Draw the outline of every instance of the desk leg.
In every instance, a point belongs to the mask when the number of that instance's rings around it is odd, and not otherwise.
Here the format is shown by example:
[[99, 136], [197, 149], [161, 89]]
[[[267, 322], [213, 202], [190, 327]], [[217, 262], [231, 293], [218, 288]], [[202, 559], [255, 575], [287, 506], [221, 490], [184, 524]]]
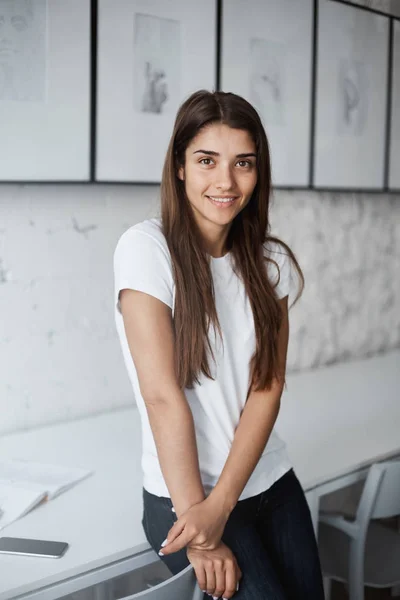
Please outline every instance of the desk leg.
[[113, 591], [113, 586], [112, 581], [104, 581], [106, 582], [94, 586], [93, 593], [93, 600], [114, 600]]
[[306, 498], [310, 509], [312, 521], [314, 529], [315, 535], [317, 538], [318, 532], [318, 527], [319, 505], [319, 495], [315, 489], [305, 492]]

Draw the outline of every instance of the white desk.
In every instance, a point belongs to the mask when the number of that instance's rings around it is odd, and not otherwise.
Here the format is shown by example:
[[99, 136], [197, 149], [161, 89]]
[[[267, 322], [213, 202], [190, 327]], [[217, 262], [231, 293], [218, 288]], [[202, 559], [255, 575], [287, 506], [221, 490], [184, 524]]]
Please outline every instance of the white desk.
[[367, 360], [339, 364], [314, 371], [288, 377], [287, 388], [276, 426], [279, 433], [285, 439], [297, 474], [305, 490], [312, 514], [315, 531], [317, 531], [319, 497], [364, 478], [371, 463], [400, 455], [400, 350]]
[[[90, 418], [3, 437], [0, 441], [0, 458], [20, 458], [78, 466], [95, 470], [95, 475], [6, 528], [0, 535], [69, 541], [70, 548], [62, 559], [42, 559], [22, 556], [0, 555], [0, 600], [18, 599], [51, 600], [120, 575], [158, 559], [157, 555], [150, 549], [141, 526], [142, 508], [142, 495], [140, 461], [140, 424], [136, 409], [127, 409]], [[385, 356], [290, 376], [277, 425], [279, 433], [284, 436], [297, 474], [307, 494], [316, 524], [319, 496], [346, 483], [346, 478], [356, 479], [360, 471], [373, 461], [400, 454], [400, 351]]]

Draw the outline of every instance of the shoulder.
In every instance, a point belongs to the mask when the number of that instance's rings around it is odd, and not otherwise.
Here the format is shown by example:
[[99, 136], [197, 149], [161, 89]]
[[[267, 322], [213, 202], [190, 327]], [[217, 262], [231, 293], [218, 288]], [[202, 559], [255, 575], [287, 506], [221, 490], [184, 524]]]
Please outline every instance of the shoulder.
[[133, 225], [123, 232], [118, 240], [117, 247], [122, 243], [131, 242], [129, 243], [136, 244], [145, 243], [144, 238], [146, 238], [154, 245], [159, 245], [164, 250], [168, 250], [166, 239], [162, 232], [161, 224], [161, 220], [157, 218], [151, 218], [153, 219], [148, 219]]
[[293, 291], [294, 280], [293, 279], [294, 275], [291, 264], [292, 262], [286, 248], [281, 244], [274, 240], [267, 240], [263, 245], [263, 251], [264, 255], [267, 260], [267, 269], [268, 277], [274, 287], [279, 299], [288, 295], [292, 295]]
[[263, 245], [263, 252], [265, 257], [269, 260], [269, 264], [274, 264], [270, 262], [273, 261], [277, 263], [280, 268], [285, 263], [290, 261], [290, 258], [286, 249], [283, 245], [279, 243], [274, 240], [267, 240]]
[[161, 224], [161, 220], [157, 218], [154, 218], [145, 220], [130, 227], [124, 231], [118, 240], [114, 253], [114, 259], [129, 253], [131, 257], [133, 252], [137, 253], [141, 253], [144, 260], [150, 255], [148, 254], [163, 256], [169, 260], [170, 255], [165, 237], [162, 232]]
[[173, 296], [174, 286], [171, 261], [166, 240], [162, 233], [159, 219], [150, 219], [132, 226], [121, 235], [115, 248], [113, 260], [114, 265], [115, 297], [118, 309], [119, 291], [126, 288], [141, 291], [154, 296], [161, 300], [171, 308], [173, 304]]

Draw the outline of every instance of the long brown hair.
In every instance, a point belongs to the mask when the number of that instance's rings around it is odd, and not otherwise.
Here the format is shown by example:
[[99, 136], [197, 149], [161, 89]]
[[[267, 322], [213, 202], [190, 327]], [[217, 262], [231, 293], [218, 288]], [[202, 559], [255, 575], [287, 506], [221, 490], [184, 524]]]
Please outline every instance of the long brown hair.
[[270, 260], [263, 251], [263, 246], [267, 241], [278, 242], [289, 256], [299, 276], [299, 288], [295, 301], [300, 297], [304, 284], [303, 274], [293, 253], [287, 245], [276, 237], [270, 236], [269, 207], [271, 184], [271, 168], [268, 141], [257, 111], [243, 98], [232, 93], [216, 92], [200, 90], [191, 95], [179, 109], [164, 163], [161, 186], [161, 212], [162, 230], [169, 247], [176, 289], [174, 310], [175, 356], [175, 368], [180, 387], [193, 388], [193, 381], [199, 382], [198, 376], [200, 371], [213, 380], [209, 367], [207, 347], [215, 360], [208, 336], [210, 322], [222, 334], [216, 310], [213, 281], [210, 266], [210, 258], [205, 249], [201, 234], [186, 196], [184, 183], [178, 176], [179, 167], [184, 165], [186, 148], [201, 129], [213, 123], [221, 123], [233, 128], [247, 131], [255, 143], [257, 158], [257, 182], [250, 201], [232, 221], [226, 242], [227, 248], [233, 259], [234, 270], [243, 282], [253, 312], [256, 340], [256, 350], [250, 362], [251, 383], [248, 389], [261, 390], [270, 388], [274, 377], [279, 377], [278, 370], [277, 340], [282, 318], [281, 309], [272, 285], [267, 276], [266, 261]]

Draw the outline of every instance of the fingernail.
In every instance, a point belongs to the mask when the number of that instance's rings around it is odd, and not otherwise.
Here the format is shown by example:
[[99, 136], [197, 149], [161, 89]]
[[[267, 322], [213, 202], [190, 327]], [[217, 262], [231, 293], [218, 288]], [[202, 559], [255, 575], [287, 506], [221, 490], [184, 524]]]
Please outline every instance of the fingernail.
[[160, 550], [158, 554], [161, 556], [164, 556], [164, 553], [161, 551]]
[[237, 583], [236, 591], [240, 590], [239, 589], [239, 583]]
[[175, 509], [172, 507], [171, 511], [172, 509], [172, 512], [176, 513]]
[[164, 547], [167, 543], [167, 538], [162, 542], [161, 547]]
[[214, 599], [212, 600], [218, 600], [219, 597], [214, 597], [215, 596], [211, 597]]

